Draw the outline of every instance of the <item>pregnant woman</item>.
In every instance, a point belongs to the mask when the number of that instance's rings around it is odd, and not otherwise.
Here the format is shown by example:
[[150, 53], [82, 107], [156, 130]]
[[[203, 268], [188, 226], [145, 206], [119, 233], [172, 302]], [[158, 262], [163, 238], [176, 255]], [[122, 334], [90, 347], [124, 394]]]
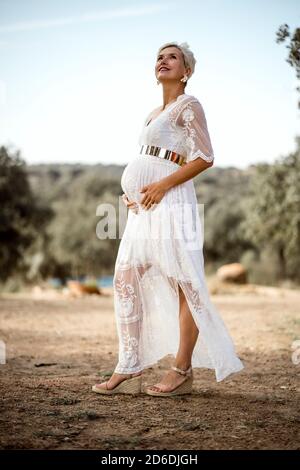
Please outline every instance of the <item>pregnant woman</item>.
[[170, 353], [174, 358], [174, 363], [159, 382], [145, 388], [145, 393], [154, 396], [169, 396], [192, 393], [193, 368], [209, 368], [214, 370], [217, 382], [231, 374], [240, 371], [244, 366], [236, 354], [232, 339], [218, 311], [211, 301], [205, 278], [202, 248], [203, 242], [203, 232], [192, 178], [213, 165], [214, 156], [203, 107], [197, 97], [185, 93], [185, 87], [194, 70], [196, 61], [187, 43], [166, 43], [159, 49], [155, 66], [156, 81], [163, 86], [163, 106], [155, 109], [146, 117], [139, 139], [139, 153], [125, 168], [121, 180], [124, 202], [129, 208], [128, 217], [116, 260], [113, 284], [115, 315], [119, 340], [119, 359], [112, 375], [108, 381], [93, 385], [92, 391], [102, 394], [127, 393], [135, 394], [141, 391], [142, 371]]

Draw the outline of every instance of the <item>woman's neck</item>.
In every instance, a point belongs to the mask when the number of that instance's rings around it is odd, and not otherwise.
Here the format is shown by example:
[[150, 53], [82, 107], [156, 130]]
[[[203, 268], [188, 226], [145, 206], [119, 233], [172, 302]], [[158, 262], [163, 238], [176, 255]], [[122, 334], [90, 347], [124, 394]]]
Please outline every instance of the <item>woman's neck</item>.
[[166, 106], [177, 100], [178, 96], [179, 96], [185, 93], [183, 88], [182, 90], [182, 88], [174, 90], [174, 89], [169, 90], [164, 88], [163, 91], [163, 101], [162, 110], [164, 110]]

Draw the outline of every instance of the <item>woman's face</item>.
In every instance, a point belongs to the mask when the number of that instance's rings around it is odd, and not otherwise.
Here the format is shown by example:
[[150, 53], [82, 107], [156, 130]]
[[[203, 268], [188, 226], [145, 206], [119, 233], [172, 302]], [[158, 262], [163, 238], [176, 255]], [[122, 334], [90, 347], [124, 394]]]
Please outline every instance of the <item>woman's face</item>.
[[155, 68], [155, 76], [159, 81], [175, 79], [179, 80], [190, 70], [185, 68], [182, 52], [176, 47], [171, 46], [165, 48], [158, 54], [156, 63]]

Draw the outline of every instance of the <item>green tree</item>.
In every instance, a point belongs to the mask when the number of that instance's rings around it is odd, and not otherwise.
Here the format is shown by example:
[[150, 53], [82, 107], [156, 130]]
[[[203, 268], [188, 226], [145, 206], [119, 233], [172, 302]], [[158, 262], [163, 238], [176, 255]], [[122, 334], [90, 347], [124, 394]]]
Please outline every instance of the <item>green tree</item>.
[[0, 281], [6, 281], [8, 277], [20, 272], [25, 273], [28, 268], [26, 265], [26, 253], [34, 244], [41, 235], [43, 228], [48, 221], [51, 214], [47, 207], [38, 205], [32, 192], [28, 179], [24, 160], [21, 158], [19, 150], [12, 154], [5, 146], [0, 146], [0, 198], [1, 202], [0, 219]]
[[296, 152], [285, 157], [279, 158], [273, 165], [261, 164], [257, 166], [255, 175], [250, 185], [250, 195], [244, 203], [245, 219], [241, 226], [247, 238], [262, 251], [265, 248], [271, 248], [277, 255], [279, 266], [279, 276], [281, 280], [287, 277], [299, 279], [300, 275], [299, 265], [300, 259], [300, 139], [298, 136]]
[[[118, 196], [122, 193], [119, 181], [109, 180], [107, 181], [101, 178], [101, 173], [93, 170], [88, 170], [78, 178], [70, 180], [66, 186], [67, 196], [63, 198], [61, 196], [51, 203], [56, 216], [49, 226], [48, 231], [51, 237], [50, 248], [57, 261], [53, 266], [53, 275], [58, 275], [63, 266], [68, 267], [68, 275], [75, 276], [92, 275], [97, 276], [113, 271], [116, 256], [119, 243], [119, 238], [102, 240], [97, 238], [96, 229], [99, 219], [96, 215], [96, 209], [99, 203], [109, 203], [116, 208], [116, 217], [117, 213]], [[118, 218], [114, 223], [118, 224]], [[118, 226], [116, 232], [118, 237]]]
[[205, 253], [209, 261], [214, 262], [230, 263], [239, 261], [245, 250], [253, 248], [252, 243], [245, 238], [245, 234], [241, 229], [241, 223], [244, 219], [244, 212], [242, 208], [241, 200], [234, 194], [228, 193], [226, 197], [220, 198], [210, 207], [205, 217], [205, 241], [204, 245]]
[[[293, 34], [290, 33], [289, 28], [290, 27], [286, 24], [281, 25], [276, 33], [276, 42], [281, 43], [285, 42], [287, 38], [290, 38], [290, 43], [285, 47], [289, 49], [288, 57], [286, 60], [291, 66], [295, 68], [296, 72], [297, 79], [300, 80], [300, 28], [296, 28]], [[300, 86], [296, 87], [298, 92], [300, 92]], [[298, 108], [300, 108], [300, 99], [298, 102]]]
[[1, 202], [0, 217], [0, 279], [3, 283], [11, 276], [17, 274], [21, 274], [25, 277], [30, 267], [31, 258], [27, 256], [36, 244], [43, 245], [44, 240], [43, 238], [44, 228], [54, 214], [48, 207], [38, 204], [31, 190], [27, 175], [25, 161], [21, 158], [19, 150], [12, 154], [6, 147], [0, 146], [0, 198]]

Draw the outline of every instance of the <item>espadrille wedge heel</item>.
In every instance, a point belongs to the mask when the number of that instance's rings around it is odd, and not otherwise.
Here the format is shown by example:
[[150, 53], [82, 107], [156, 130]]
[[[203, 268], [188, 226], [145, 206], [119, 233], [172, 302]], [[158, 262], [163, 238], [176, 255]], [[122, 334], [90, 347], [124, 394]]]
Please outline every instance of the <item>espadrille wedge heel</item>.
[[[145, 393], [152, 396], [165, 397], [169, 397], [179, 395], [188, 394], [192, 393], [193, 375], [192, 366], [190, 366], [187, 370], [183, 370], [178, 368], [174, 366], [171, 368], [180, 374], [186, 376], [186, 378], [183, 383], [182, 383], [173, 390], [164, 392], [164, 391], [153, 390], [147, 387], [146, 386]], [[154, 386], [157, 388], [159, 387]]]
[[97, 386], [98, 384], [93, 385], [92, 387], [92, 391], [99, 394], [104, 394], [108, 395], [117, 394], [137, 394], [141, 393], [142, 375], [141, 373], [140, 375], [125, 379], [112, 389], [107, 389], [107, 381], [105, 382], [106, 386], [106, 388], [101, 388]]

